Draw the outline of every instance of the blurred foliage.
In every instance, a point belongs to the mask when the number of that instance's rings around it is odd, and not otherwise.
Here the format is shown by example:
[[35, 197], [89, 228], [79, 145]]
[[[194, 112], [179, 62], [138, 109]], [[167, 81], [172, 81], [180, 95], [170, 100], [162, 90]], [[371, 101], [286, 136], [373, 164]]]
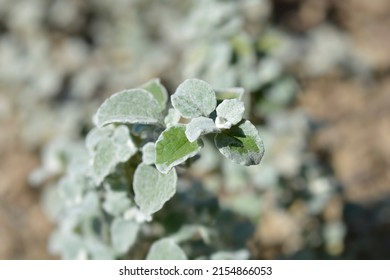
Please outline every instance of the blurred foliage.
[[[91, 115], [106, 96], [124, 88], [136, 87], [155, 77], [160, 77], [170, 93], [183, 79], [200, 78], [219, 88], [242, 87], [246, 89], [243, 99], [246, 106], [245, 117], [251, 120], [262, 134], [266, 152], [260, 165], [244, 169], [222, 159], [211, 147], [211, 139], [205, 141], [205, 147], [199, 159], [193, 162], [186, 172], [179, 170], [178, 194], [141, 230], [143, 237], [125, 257], [130, 258], [145, 258], [151, 244], [161, 237], [184, 238], [183, 249], [192, 258], [329, 258], [344, 256], [346, 231], [339, 185], [329, 165], [309, 148], [315, 126], [307, 115], [294, 105], [300, 89], [297, 80], [289, 74], [293, 70], [304, 76], [319, 76], [340, 65], [349, 73], [370, 80], [369, 64], [354, 51], [348, 38], [330, 25], [319, 25], [304, 36], [286, 31], [271, 24], [271, 4], [265, 0], [220, 1], [216, 0], [161, 0], [122, 0], [113, 2], [94, 0], [22, 0], [14, 1], [0, 0], [0, 59], [0, 87], [0, 121], [16, 111], [24, 143], [34, 150], [41, 150], [42, 165], [30, 175], [30, 185], [45, 186], [41, 204], [55, 224], [61, 216], [58, 200], [65, 204], [64, 193], [71, 194], [79, 206], [74, 208], [74, 220], [88, 216], [90, 204], [83, 204], [87, 198], [82, 196], [77, 178], [69, 178], [71, 182], [57, 179], [72, 171], [82, 175], [81, 163], [87, 159], [83, 139], [92, 126]], [[54, 253], [61, 251], [59, 246], [68, 246], [70, 253], [61, 256], [65, 258], [112, 257], [101, 243], [76, 233], [66, 237], [67, 242], [57, 242], [61, 231], [55, 230], [49, 249]], [[79, 246], [88, 248], [92, 256], [79, 251]], [[347, 257], [354, 258], [353, 252], [347, 252]], [[88, 198], [90, 203], [99, 198]]]

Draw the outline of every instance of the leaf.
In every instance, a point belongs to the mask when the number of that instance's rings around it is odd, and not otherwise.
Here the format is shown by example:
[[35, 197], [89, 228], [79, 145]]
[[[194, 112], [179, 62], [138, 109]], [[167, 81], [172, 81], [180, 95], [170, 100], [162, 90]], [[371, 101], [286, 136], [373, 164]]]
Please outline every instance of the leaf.
[[212, 119], [204, 117], [196, 117], [198, 118], [193, 118], [190, 123], [187, 124], [186, 127], [185, 133], [189, 141], [192, 142], [196, 141], [200, 136], [206, 134], [216, 132], [220, 131], [219, 130], [215, 125], [214, 121]]
[[148, 260], [187, 260], [187, 257], [183, 250], [170, 238], [164, 238], [153, 243], [150, 249], [146, 258]]
[[188, 79], [181, 83], [174, 94], [171, 98], [173, 107], [185, 118], [192, 118], [202, 116], [207, 116], [215, 110], [216, 104], [216, 96], [214, 91], [212, 87], [207, 83], [201, 80], [195, 79]]
[[87, 249], [93, 260], [111, 260], [115, 259], [115, 255], [113, 249], [99, 240], [92, 238], [85, 240], [86, 246]]
[[185, 125], [178, 125], [166, 129], [159, 137], [156, 143], [156, 166], [159, 171], [165, 174], [168, 173], [171, 168], [185, 161], [189, 158], [197, 154], [203, 146], [203, 143], [200, 139], [192, 143], [188, 141], [185, 132]]
[[215, 88], [216, 96], [217, 100], [232, 99], [237, 99], [241, 100], [244, 93], [244, 89], [240, 87], [236, 87], [234, 88], [216, 89]]
[[134, 175], [134, 180], [133, 184], [135, 196], [135, 203], [139, 206], [141, 211], [146, 215], [150, 215], [158, 211], [163, 207], [164, 203], [170, 199], [174, 195], [176, 191], [177, 175], [175, 169], [172, 169], [167, 175], [160, 173], [156, 168], [144, 164], [140, 164], [137, 168]]
[[131, 247], [135, 243], [139, 229], [140, 225], [133, 221], [124, 220], [123, 218], [117, 217], [112, 223], [110, 228], [111, 236], [111, 241], [114, 249], [117, 253], [122, 254], [126, 253]]
[[103, 204], [103, 209], [108, 213], [114, 216], [117, 216], [123, 213], [128, 209], [130, 208], [131, 204], [131, 202], [127, 195], [127, 191], [107, 191], [105, 200]]
[[164, 124], [165, 123], [167, 127], [170, 127], [175, 125], [179, 123], [181, 117], [179, 112], [175, 109], [174, 108], [170, 108], [168, 111], [167, 115], [164, 120]]
[[179, 243], [191, 240], [197, 239], [201, 239], [207, 244], [209, 244], [211, 239], [210, 238], [211, 233], [210, 230], [203, 226], [194, 224], [195, 225], [185, 225], [180, 228], [180, 230], [175, 233], [176, 234], [169, 236], [177, 243]]
[[141, 88], [146, 90], [151, 93], [158, 102], [160, 106], [161, 112], [165, 109], [168, 98], [168, 94], [166, 88], [161, 84], [160, 79], [153, 79], [141, 86]]
[[102, 104], [98, 110], [96, 116], [97, 126], [100, 127], [113, 123], [132, 124], [136, 123], [149, 124], [157, 123], [160, 117], [161, 106], [152, 93], [143, 89], [133, 89], [122, 91], [113, 95]]
[[227, 99], [229, 100], [225, 100], [216, 108], [217, 116], [218, 117], [222, 118], [234, 125], [240, 122], [242, 118], [243, 114], [245, 110], [244, 103], [241, 101], [237, 99]]
[[93, 157], [92, 168], [95, 181], [98, 186], [108, 174], [109, 175], [118, 163], [127, 161], [131, 157], [138, 151], [131, 139], [129, 130], [126, 126], [122, 125], [117, 127], [109, 127], [99, 128], [104, 131], [99, 133], [94, 129], [87, 137], [87, 144]]
[[151, 142], [147, 142], [142, 148], [142, 162], [149, 165], [152, 164], [154, 164], [156, 160], [156, 152], [155, 143]]
[[215, 144], [221, 153], [229, 159], [239, 164], [244, 165], [252, 165], [259, 164], [264, 154], [264, 146], [262, 141], [255, 126], [246, 120], [242, 120], [238, 125], [234, 126], [229, 130], [224, 131], [216, 135], [215, 140]]

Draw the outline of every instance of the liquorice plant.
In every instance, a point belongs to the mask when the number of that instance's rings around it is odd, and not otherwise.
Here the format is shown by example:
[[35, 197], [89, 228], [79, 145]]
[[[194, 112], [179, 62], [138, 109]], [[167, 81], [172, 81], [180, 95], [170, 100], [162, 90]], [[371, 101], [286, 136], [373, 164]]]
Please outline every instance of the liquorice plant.
[[[59, 183], [59, 191], [62, 204], [58, 211], [57, 220], [59, 225], [51, 240], [52, 251], [62, 254], [62, 258], [78, 258], [109, 259], [123, 257], [136, 242], [143, 224], [152, 221], [152, 215], [163, 208], [164, 204], [175, 195], [178, 178], [176, 168], [182, 166], [187, 167], [203, 147], [202, 136], [214, 136], [215, 145], [222, 155], [242, 166], [259, 164], [264, 154], [264, 146], [256, 128], [251, 122], [242, 118], [245, 109], [241, 98], [244, 92], [243, 88], [235, 88], [216, 90], [204, 81], [196, 79], [185, 80], [171, 97], [172, 108], [167, 109], [168, 97], [167, 91], [157, 78], [135, 89], [125, 90], [111, 96], [100, 107], [94, 117], [95, 126], [86, 137], [87, 156], [80, 156], [70, 164], [66, 173]], [[147, 259], [183, 259], [188, 258], [178, 244], [189, 238], [196, 232], [201, 234], [203, 239], [207, 239], [207, 231], [203, 227], [186, 227], [175, 235], [157, 240], [150, 248]]]

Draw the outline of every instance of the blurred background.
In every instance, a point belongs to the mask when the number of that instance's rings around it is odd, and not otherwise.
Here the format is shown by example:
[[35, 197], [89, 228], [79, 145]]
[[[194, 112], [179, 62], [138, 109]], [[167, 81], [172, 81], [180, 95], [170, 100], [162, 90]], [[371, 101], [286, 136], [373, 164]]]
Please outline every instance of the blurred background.
[[[231, 214], [219, 219], [216, 225], [223, 229], [233, 247], [246, 247], [252, 259], [390, 259], [390, 1], [386, 0], [230, 0], [116, 0], [0, 0], [0, 259], [50, 259], [59, 257], [49, 253], [47, 243], [55, 225], [47, 212], [49, 200], [46, 190], [54, 184], [64, 171], [66, 163], [58, 158], [74, 143], [80, 143], [92, 125], [91, 117], [103, 100], [120, 89], [136, 87], [157, 76], [171, 93], [186, 78], [202, 78], [217, 88], [241, 86], [246, 90], [247, 116], [258, 128], [265, 144], [266, 154], [260, 166], [245, 168], [221, 160], [217, 152], [207, 146], [180, 184], [195, 184], [202, 192], [202, 200], [194, 199], [195, 208], [216, 202]], [[167, 208], [180, 204], [180, 194]]]

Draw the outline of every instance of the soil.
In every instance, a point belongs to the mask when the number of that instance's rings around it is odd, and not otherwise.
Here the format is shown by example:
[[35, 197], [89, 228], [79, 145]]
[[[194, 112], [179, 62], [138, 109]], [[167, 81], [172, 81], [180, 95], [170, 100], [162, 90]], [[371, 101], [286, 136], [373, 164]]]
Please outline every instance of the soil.
[[18, 135], [18, 122], [12, 119], [6, 119], [2, 125], [0, 139], [0, 173], [2, 177], [0, 183], [0, 259], [50, 259], [54, 258], [47, 253], [47, 244], [49, 233], [51, 232], [52, 226], [42, 211], [40, 204], [40, 190], [29, 187], [27, 181], [28, 175], [32, 169], [39, 165], [39, 161], [36, 155], [31, 152], [27, 151], [20, 141]]

